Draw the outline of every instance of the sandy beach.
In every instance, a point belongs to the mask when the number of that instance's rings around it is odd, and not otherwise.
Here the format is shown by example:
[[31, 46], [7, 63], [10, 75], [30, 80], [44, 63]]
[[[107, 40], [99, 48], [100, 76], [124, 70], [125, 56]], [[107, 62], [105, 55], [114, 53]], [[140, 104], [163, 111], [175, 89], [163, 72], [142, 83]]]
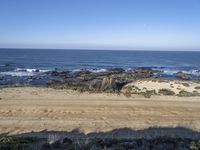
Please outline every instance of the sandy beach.
[[151, 127], [185, 127], [196, 131], [200, 131], [200, 101], [199, 97], [188, 97], [166, 96], [153, 96], [150, 98], [145, 98], [139, 95], [133, 95], [132, 97], [128, 98], [123, 95], [100, 93], [101, 94], [81, 93], [69, 90], [57, 90], [49, 88], [33, 87], [12, 87], [8, 88], [4, 88], [0, 89], [0, 134], [6, 133], [9, 135], [31, 132], [38, 132], [43, 130], [52, 131], [70, 131], [74, 129], [78, 129], [85, 133], [101, 131], [108, 131], [115, 129], [127, 127], [135, 130], [144, 129]]

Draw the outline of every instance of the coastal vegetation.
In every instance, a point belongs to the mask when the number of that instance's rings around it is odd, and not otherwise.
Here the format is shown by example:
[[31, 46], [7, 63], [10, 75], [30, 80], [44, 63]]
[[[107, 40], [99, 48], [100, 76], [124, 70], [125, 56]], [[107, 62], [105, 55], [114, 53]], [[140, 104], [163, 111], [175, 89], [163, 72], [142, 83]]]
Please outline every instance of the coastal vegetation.
[[195, 92], [190, 92], [183, 90], [182, 89], [179, 93], [178, 95], [177, 93], [177, 96], [182, 97], [186, 97], [195, 96], [199, 96], [199, 93]]
[[196, 87], [194, 88], [198, 90], [200, 89], [200, 86], [198, 86]]
[[175, 92], [171, 91], [173, 90], [167, 89], [159, 89], [159, 92], [157, 92], [163, 95], [175, 95]]

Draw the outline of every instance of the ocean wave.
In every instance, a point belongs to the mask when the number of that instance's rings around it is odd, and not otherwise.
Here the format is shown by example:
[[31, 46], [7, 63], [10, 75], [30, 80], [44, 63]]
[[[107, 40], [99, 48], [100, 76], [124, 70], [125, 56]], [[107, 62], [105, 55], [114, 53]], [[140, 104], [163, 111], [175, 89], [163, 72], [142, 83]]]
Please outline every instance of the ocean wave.
[[24, 68], [17, 68], [12, 71], [0, 72], [0, 75], [16, 76], [20, 76], [18, 77], [25, 76], [33, 76], [38, 75], [49, 71], [51, 70], [43, 69], [34, 69], [26, 68], [28, 69]]
[[17, 68], [13, 71], [16, 72], [47, 72], [51, 70], [43, 69], [34, 69], [26, 68], [28, 69], [24, 68]]
[[87, 70], [95, 73], [108, 71], [107, 70], [107, 69], [89, 69]]
[[191, 75], [197, 76], [200, 75], [200, 71], [199, 73], [198, 70], [188, 70], [190, 71], [182, 70], [171, 70], [165, 69], [167, 70], [162, 70], [163, 72], [163, 74], [172, 75], [176, 74], [176, 73], [181, 71], [182, 72], [186, 74]]
[[10, 71], [6, 72], [0, 72], [0, 75], [15, 76], [20, 76], [18, 77], [25, 76], [32, 76], [37, 75], [35, 73], [31, 72], [17, 72]]
[[93, 69], [75, 69], [71, 71], [73, 72], [84, 71], [88, 71], [96, 73], [100, 72], [104, 72], [108, 70], [106, 69], [100, 68], [97, 68]]

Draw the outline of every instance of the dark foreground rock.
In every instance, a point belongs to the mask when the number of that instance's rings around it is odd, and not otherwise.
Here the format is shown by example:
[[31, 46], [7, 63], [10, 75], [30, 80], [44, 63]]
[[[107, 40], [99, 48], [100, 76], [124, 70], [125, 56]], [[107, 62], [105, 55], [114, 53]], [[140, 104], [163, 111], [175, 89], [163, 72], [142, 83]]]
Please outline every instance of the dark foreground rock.
[[120, 68], [113, 68], [106, 70], [108, 71], [100, 72], [93, 72], [86, 70], [85, 70], [74, 72], [67, 71], [63, 72], [54, 71], [50, 72], [50, 75], [55, 76], [61, 77], [63, 79], [61, 80], [56, 80], [58, 81], [53, 80], [48, 82], [47, 86], [50, 87], [54, 88], [69, 89], [81, 91], [100, 92], [118, 92], [121, 90], [123, 86], [137, 79], [145, 78], [149, 78], [159, 71], [157, 71], [147, 67], [141, 67], [139, 68], [138, 68], [126, 71], [124, 69]]

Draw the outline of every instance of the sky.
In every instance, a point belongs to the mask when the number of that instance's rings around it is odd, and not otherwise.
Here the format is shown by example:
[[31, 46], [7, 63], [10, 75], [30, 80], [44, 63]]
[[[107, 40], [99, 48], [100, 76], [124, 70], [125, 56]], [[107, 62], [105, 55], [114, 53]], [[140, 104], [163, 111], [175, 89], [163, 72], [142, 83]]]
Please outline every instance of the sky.
[[200, 0], [0, 0], [0, 48], [55, 48], [78, 49], [94, 49], [149, 50], [200, 50]]

